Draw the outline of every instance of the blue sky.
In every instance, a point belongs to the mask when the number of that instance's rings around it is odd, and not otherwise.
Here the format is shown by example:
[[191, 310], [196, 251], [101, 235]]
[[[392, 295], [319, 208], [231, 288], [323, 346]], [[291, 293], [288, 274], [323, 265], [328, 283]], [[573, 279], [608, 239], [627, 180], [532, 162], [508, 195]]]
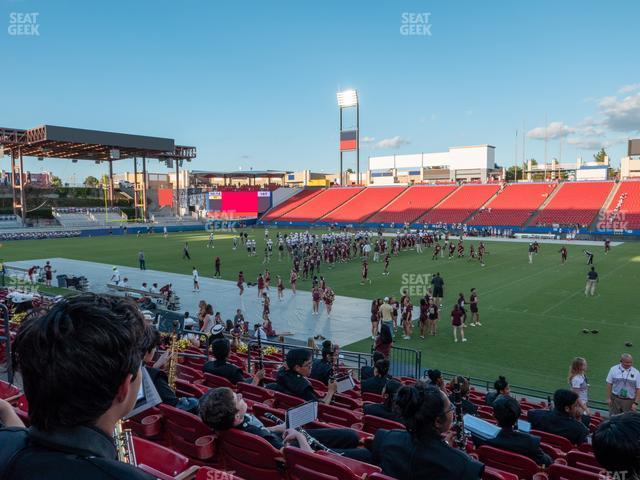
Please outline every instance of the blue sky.
[[[336, 90], [357, 87], [361, 101], [362, 160], [371, 155], [441, 151], [451, 146], [489, 143], [496, 146], [496, 161], [502, 165], [513, 165], [515, 133], [518, 129], [518, 158], [522, 155], [523, 122], [527, 133], [526, 156], [544, 159], [544, 125], [547, 117], [548, 158], [559, 157], [562, 138], [562, 160], [588, 159], [603, 144], [616, 164], [625, 153], [627, 138], [640, 135], [640, 66], [637, 61], [640, 2], [542, 1], [533, 2], [481, 1], [305, 1], [301, 0], [209, 1], [71, 1], [0, 0], [0, 45], [4, 56], [1, 126], [27, 129], [43, 123], [176, 138], [177, 143], [198, 147], [198, 158], [191, 167], [201, 169], [273, 168], [335, 171], [338, 167]], [[27, 161], [30, 170], [52, 169], [68, 180], [96, 173], [96, 165]], [[8, 34], [12, 12], [37, 13], [38, 36], [13, 36]], [[403, 13], [428, 13], [429, 35], [401, 35]], [[150, 170], [165, 171], [153, 161]], [[132, 169], [128, 161], [116, 170]]]

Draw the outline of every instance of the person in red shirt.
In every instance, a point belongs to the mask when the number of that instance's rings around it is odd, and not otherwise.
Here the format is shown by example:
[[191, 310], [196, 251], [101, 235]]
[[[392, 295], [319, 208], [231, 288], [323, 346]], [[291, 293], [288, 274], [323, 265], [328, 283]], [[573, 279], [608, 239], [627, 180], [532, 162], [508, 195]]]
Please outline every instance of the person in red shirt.
[[319, 313], [319, 306], [322, 296], [322, 292], [318, 285], [312, 289], [312, 314], [314, 315], [318, 315]]
[[437, 260], [439, 255], [440, 255], [441, 249], [442, 248], [440, 244], [439, 243], [435, 243], [433, 257], [432, 255], [432, 260]]
[[335, 294], [331, 288], [327, 286], [324, 290], [324, 295], [323, 295], [326, 308], [327, 316], [330, 316], [332, 308], [333, 303], [335, 299]]
[[466, 342], [467, 341], [464, 335], [463, 319], [464, 313], [460, 308], [458, 304], [455, 304], [453, 309], [451, 313], [451, 321], [453, 329], [454, 342], [458, 342], [458, 332], [460, 333], [462, 342]]
[[282, 279], [278, 274], [277, 279], [277, 285], [278, 299], [281, 300], [283, 299], [284, 295], [283, 296], [284, 288], [284, 284]]
[[393, 338], [392, 334], [391, 329], [386, 323], [382, 323], [381, 329], [379, 333], [376, 338], [374, 347], [375, 351], [379, 352], [383, 354], [385, 359], [389, 359], [390, 354], [393, 343]]
[[367, 279], [370, 285], [372, 280], [368, 279], [368, 263], [365, 259], [362, 264], [361, 279], [361, 285], [364, 285]]
[[296, 271], [294, 268], [291, 272], [290, 277], [290, 283], [291, 289], [294, 295], [296, 294], [296, 284], [298, 276]]
[[262, 274], [260, 273], [257, 278], [258, 297], [261, 298], [264, 292], [265, 284], [264, 278]]
[[242, 295], [244, 292], [244, 276], [242, 271], [240, 271], [238, 275], [237, 285], [239, 289], [239, 295]]

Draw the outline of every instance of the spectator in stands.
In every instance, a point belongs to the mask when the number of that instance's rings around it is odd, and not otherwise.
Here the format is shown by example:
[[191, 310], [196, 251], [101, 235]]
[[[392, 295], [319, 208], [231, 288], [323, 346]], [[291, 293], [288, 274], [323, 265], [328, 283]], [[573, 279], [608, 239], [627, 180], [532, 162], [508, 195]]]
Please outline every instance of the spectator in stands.
[[206, 304], [205, 309], [205, 314], [203, 319], [202, 330], [208, 334], [212, 332], [213, 327], [216, 325], [215, 318], [212, 305], [210, 304]]
[[[161, 369], [167, 365], [170, 360], [170, 351], [168, 348], [153, 365], [152, 367], [145, 367], [163, 403], [193, 413], [197, 413], [198, 402], [198, 398], [188, 397], [177, 397], [173, 389], [169, 386], [167, 374]], [[153, 362], [157, 347], [161, 345], [162, 342], [160, 334], [155, 328], [149, 328], [146, 330], [142, 348], [145, 353], [144, 359], [144, 363], [148, 363]]]
[[204, 364], [203, 369], [204, 373], [208, 373], [225, 378], [235, 385], [240, 382], [246, 383], [250, 383], [258, 386], [265, 375], [264, 369], [256, 371], [252, 378], [246, 378], [243, 373], [242, 369], [232, 364], [227, 361], [230, 351], [230, 344], [227, 339], [223, 338], [212, 342], [211, 346], [213, 355], [215, 360], [209, 361]]
[[[235, 428], [261, 437], [278, 450], [282, 449], [286, 443], [296, 442], [299, 448], [311, 452], [313, 450], [302, 433], [292, 429], [286, 431], [284, 423], [271, 427], [265, 427], [259, 419], [247, 413], [247, 406], [241, 394], [235, 393], [229, 388], [221, 387], [212, 389], [201, 398], [199, 412], [202, 421], [217, 432], [221, 432]], [[349, 457], [360, 458], [358, 453], [366, 453], [366, 449], [358, 449], [359, 438], [355, 430], [334, 428], [308, 429], [308, 433], [323, 444]]]
[[383, 358], [389, 359], [391, 351], [393, 344], [393, 338], [391, 328], [388, 324], [383, 321], [380, 332], [376, 338], [375, 343], [375, 351], [379, 352], [385, 357]]
[[573, 445], [579, 445], [585, 442], [588, 434], [588, 428], [580, 421], [582, 412], [578, 394], [570, 390], [560, 389], [554, 393], [554, 409], [550, 410], [536, 409], [528, 411], [527, 416], [532, 428], [564, 437], [568, 439]]
[[360, 374], [360, 380], [363, 381], [374, 376], [375, 372], [374, 371], [374, 366], [377, 361], [385, 358], [383, 354], [379, 351], [375, 351], [372, 357], [372, 361], [373, 365], [370, 366], [366, 365], [361, 367]]
[[598, 463], [608, 471], [618, 475], [617, 478], [636, 479], [640, 478], [640, 414], [635, 412], [628, 412], [612, 417], [598, 426], [593, 436], [593, 450]]
[[[308, 350], [301, 348], [288, 350], [285, 361], [286, 365], [277, 372], [276, 383], [267, 384], [268, 388], [309, 401], [320, 401], [320, 400], [307, 378], [309, 376], [312, 364], [311, 354]], [[336, 382], [329, 382], [327, 393], [321, 401], [327, 404], [331, 402], [333, 396], [336, 392], [337, 386]]]
[[388, 374], [390, 365], [388, 360], [385, 359], [376, 361], [374, 368], [375, 376], [361, 382], [361, 391], [378, 394], [382, 394], [383, 391], [390, 378]]
[[488, 392], [485, 397], [485, 401], [488, 406], [493, 406], [494, 401], [501, 395], [510, 396], [510, 387], [505, 377], [500, 375], [494, 383], [494, 392]]
[[478, 446], [484, 444], [501, 449], [506, 450], [526, 456], [534, 460], [537, 464], [546, 466], [550, 465], [553, 461], [548, 455], [543, 452], [540, 446], [540, 438], [517, 430], [517, 423], [521, 413], [521, 409], [517, 400], [509, 396], [503, 395], [496, 399], [493, 405], [494, 412], [494, 416], [500, 429], [496, 437], [485, 440], [482, 440], [475, 436], [473, 437], [474, 443]]
[[325, 341], [329, 343], [323, 342], [323, 347], [321, 351], [321, 358], [314, 361], [313, 362], [309, 377], [328, 385], [330, 378], [334, 373], [334, 363], [335, 359], [333, 346], [330, 341]]
[[395, 406], [395, 400], [397, 392], [403, 386], [399, 381], [391, 380], [386, 383], [382, 393], [384, 399], [384, 403], [366, 403], [363, 407], [363, 411], [365, 415], [370, 415], [398, 422], [399, 423], [404, 423], [403, 419], [399, 414]]
[[586, 375], [587, 365], [587, 361], [581, 357], [576, 357], [572, 362], [569, 371], [568, 378], [568, 382], [571, 390], [578, 394], [579, 400], [583, 414], [589, 415], [588, 400], [588, 392], [589, 386]]
[[[374, 308], [377, 308], [378, 316], [376, 322], [376, 330], [371, 333], [374, 334], [377, 332], [378, 322], [381, 321], [383, 326], [386, 325], [391, 329], [394, 325], [393, 317], [394, 311], [393, 305], [391, 305], [389, 297], [385, 297], [383, 302], [380, 306], [378, 299], [372, 303], [371, 312], [371, 316], [372, 326], [373, 328], [374, 316]], [[373, 335], [371, 339], [374, 339]]]
[[184, 338], [189, 341], [189, 342], [192, 347], [199, 348], [200, 346], [200, 336], [195, 333], [191, 333], [194, 328], [196, 323], [194, 319], [190, 317], [189, 312], [185, 312], [184, 317], [183, 323], [183, 327], [185, 331]]
[[[469, 383], [467, 379], [461, 376], [457, 376], [452, 379], [450, 383], [451, 388], [452, 392], [454, 387], [458, 385], [460, 386], [460, 393], [461, 397], [463, 414], [467, 414], [474, 415], [477, 413], [477, 406], [469, 400]], [[453, 394], [449, 395], [449, 400], [453, 403]]]
[[426, 373], [424, 381], [427, 386], [433, 386], [438, 388], [444, 391], [444, 382], [441, 371], [437, 369], [430, 369], [425, 372]]
[[23, 321], [13, 344], [13, 367], [21, 374], [25, 393], [29, 406], [30, 429], [8, 428], [0, 430], [1, 455], [4, 461], [0, 463], [0, 477], [23, 480], [45, 477], [50, 480], [65, 480], [70, 478], [99, 480], [124, 479], [149, 479], [154, 478], [132, 466], [117, 461], [117, 453], [112, 439], [115, 423], [133, 409], [141, 383], [142, 341], [146, 330], [145, 320], [133, 301], [104, 295], [82, 294], [56, 303], [43, 315], [32, 315]]
[[640, 398], [640, 373], [633, 365], [633, 359], [631, 355], [626, 353], [621, 356], [619, 364], [615, 365], [610, 369], [606, 379], [607, 385], [607, 397], [610, 414], [617, 414], [629, 411], [636, 411]]
[[439, 389], [418, 382], [415, 386], [403, 386], [397, 393], [396, 403], [407, 426], [407, 431], [379, 429], [376, 433], [372, 447], [373, 462], [381, 467], [384, 474], [400, 479], [411, 478], [415, 480], [423, 480], [437, 478], [478, 479], [482, 477], [484, 470], [483, 465], [467, 456], [463, 451], [453, 448], [455, 432], [450, 431], [453, 421], [454, 407], [444, 393]]

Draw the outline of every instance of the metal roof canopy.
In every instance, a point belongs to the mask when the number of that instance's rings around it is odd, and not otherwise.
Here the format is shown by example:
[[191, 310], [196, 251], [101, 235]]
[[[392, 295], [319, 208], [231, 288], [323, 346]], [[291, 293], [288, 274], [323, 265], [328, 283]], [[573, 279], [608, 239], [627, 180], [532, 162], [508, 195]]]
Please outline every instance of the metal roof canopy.
[[[10, 154], [16, 149], [20, 151], [21, 156], [30, 156], [50, 158], [114, 161], [138, 157], [162, 159], [190, 160], [196, 156], [196, 148], [176, 145], [174, 139], [110, 132], [46, 125], [42, 125], [35, 128], [27, 130], [0, 128], [0, 145], [4, 150], [4, 154]], [[116, 155], [112, 155], [114, 149], [118, 151]]]
[[269, 178], [282, 177], [290, 173], [290, 171], [268, 170], [254, 170], [244, 171], [240, 170], [234, 171], [208, 171], [194, 170], [190, 172], [192, 176], [208, 178]]

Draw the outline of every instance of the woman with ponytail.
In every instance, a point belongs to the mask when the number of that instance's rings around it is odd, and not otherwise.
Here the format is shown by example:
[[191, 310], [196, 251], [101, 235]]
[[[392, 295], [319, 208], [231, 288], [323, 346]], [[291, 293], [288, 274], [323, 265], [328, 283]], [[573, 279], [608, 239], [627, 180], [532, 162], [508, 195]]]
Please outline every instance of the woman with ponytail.
[[406, 430], [389, 430], [379, 429], [376, 433], [372, 448], [374, 463], [380, 466], [384, 474], [400, 479], [423, 480], [452, 479], [468, 480], [481, 478], [484, 470], [484, 465], [472, 459], [463, 451], [453, 448], [454, 432], [450, 431], [454, 416], [454, 407], [441, 389], [419, 382], [414, 386], [404, 386], [396, 393], [396, 406], [406, 425]]

